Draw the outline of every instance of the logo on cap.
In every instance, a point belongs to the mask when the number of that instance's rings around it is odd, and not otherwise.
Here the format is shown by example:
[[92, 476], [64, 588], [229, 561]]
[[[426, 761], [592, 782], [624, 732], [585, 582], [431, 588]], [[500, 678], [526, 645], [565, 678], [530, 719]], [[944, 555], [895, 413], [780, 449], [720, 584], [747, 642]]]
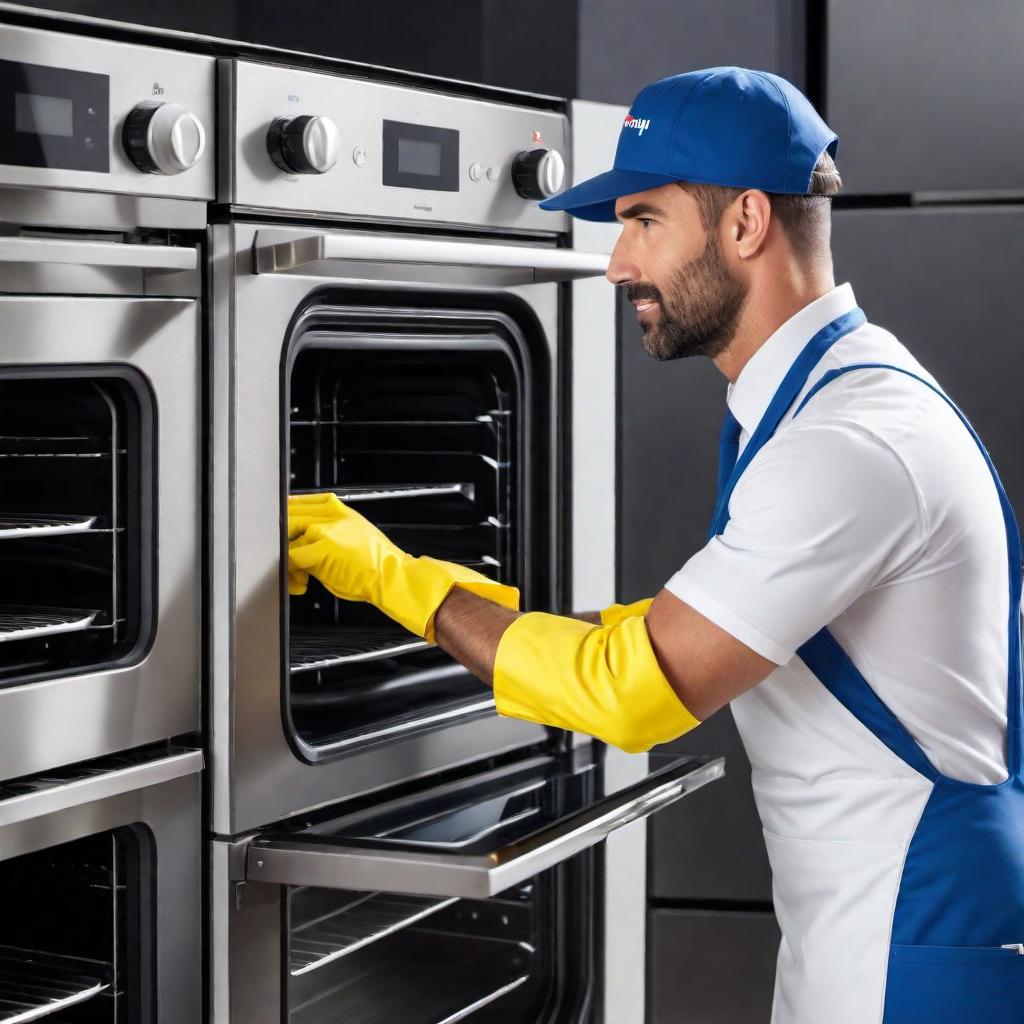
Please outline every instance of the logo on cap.
[[641, 136], [646, 129], [650, 127], [650, 119], [646, 119], [638, 118], [630, 114], [625, 117], [624, 126], [626, 127], [638, 129], [638, 134]]

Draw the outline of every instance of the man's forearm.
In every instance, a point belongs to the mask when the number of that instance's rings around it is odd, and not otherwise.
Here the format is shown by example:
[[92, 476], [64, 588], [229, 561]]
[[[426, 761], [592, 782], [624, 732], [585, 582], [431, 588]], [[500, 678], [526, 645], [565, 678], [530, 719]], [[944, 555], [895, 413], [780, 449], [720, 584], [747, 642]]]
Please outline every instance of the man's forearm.
[[[490, 601], [455, 587], [436, 612], [434, 622], [435, 640], [442, 649], [488, 685], [493, 685], [494, 664], [499, 643], [506, 629], [522, 613], [512, 612]], [[601, 625], [600, 611], [576, 612], [571, 617], [593, 624]]]
[[499, 643], [505, 631], [522, 613], [511, 611], [493, 602], [455, 587], [436, 611], [434, 622], [435, 642], [448, 654], [488, 685], [493, 685], [494, 664]]

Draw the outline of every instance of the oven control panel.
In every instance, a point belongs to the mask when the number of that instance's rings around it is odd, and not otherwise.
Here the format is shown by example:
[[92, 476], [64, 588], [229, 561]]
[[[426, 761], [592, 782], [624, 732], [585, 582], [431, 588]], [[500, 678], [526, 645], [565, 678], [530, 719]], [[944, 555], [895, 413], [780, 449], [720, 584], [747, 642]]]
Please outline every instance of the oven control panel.
[[428, 90], [249, 62], [224, 60], [221, 72], [221, 140], [227, 173], [221, 177], [219, 200], [236, 206], [360, 220], [425, 222], [553, 233], [567, 230], [568, 216], [539, 209], [537, 202], [569, 186], [569, 122], [564, 114]]
[[0, 185], [23, 185], [210, 200], [215, 196], [215, 162], [206, 141], [215, 124], [215, 59], [143, 46], [28, 28], [0, 25]]

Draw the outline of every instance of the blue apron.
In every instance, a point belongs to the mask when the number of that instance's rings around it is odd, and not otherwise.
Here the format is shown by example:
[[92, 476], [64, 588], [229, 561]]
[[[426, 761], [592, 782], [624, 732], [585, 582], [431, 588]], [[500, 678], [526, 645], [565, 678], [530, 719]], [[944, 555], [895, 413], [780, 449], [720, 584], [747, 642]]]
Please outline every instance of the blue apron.
[[[1024, 1020], [1024, 945], [1024, 909], [1024, 777], [1022, 771], [1021, 541], [1013, 512], [988, 453], [964, 416], [943, 392], [909, 370], [885, 364], [863, 363], [830, 370], [819, 379], [796, 408], [795, 415], [822, 389], [844, 373], [860, 369], [884, 369], [906, 374], [937, 393], [951, 406], [977, 443], [990, 470], [1001, 503], [1009, 557], [1007, 780], [998, 784], [970, 784], [941, 775], [891, 710], [883, 703], [828, 630], [823, 628], [798, 650], [799, 657], [828, 691], [867, 729], [909, 767], [933, 784], [907, 851], [893, 914], [884, 1005], [883, 1024], [1022, 1024]], [[709, 538], [722, 534], [729, 520], [729, 499], [741, 475], [793, 406], [823, 355], [841, 338], [866, 322], [862, 310], [855, 309], [833, 321], [811, 339], [787, 373], [739, 459], [735, 460], [739, 426], [727, 411], [721, 446], [718, 493]]]

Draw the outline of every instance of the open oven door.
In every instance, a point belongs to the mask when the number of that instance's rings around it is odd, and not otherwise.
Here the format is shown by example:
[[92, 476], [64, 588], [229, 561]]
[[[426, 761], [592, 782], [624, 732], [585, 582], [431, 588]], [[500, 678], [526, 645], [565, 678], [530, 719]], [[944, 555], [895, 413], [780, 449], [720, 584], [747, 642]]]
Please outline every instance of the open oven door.
[[248, 846], [244, 869], [246, 880], [266, 883], [480, 899], [496, 895], [595, 845], [622, 826], [655, 813], [724, 774], [724, 760], [705, 757], [683, 757], [616, 792], [607, 792], [599, 760], [588, 746], [568, 756], [540, 756], [378, 806], [371, 810], [286, 831], [263, 833]]

